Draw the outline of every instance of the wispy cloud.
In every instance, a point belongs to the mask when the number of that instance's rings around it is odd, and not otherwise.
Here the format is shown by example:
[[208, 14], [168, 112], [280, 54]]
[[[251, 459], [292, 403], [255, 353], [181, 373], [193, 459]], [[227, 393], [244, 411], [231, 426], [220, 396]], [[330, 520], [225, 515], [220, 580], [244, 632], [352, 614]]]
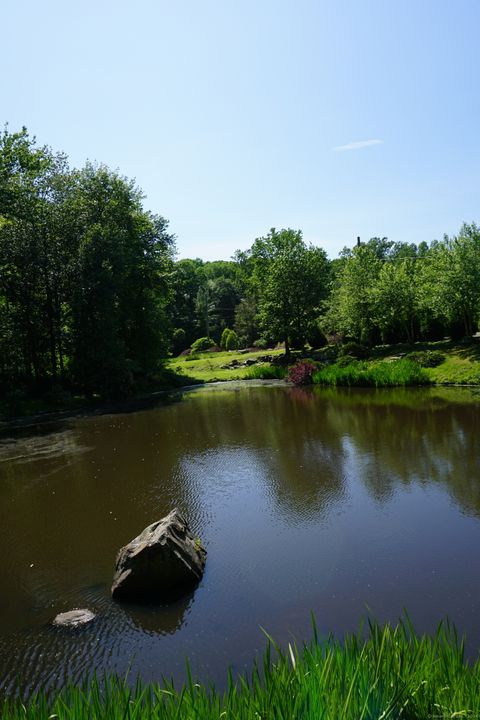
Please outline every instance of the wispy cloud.
[[384, 141], [379, 139], [371, 139], [367, 140], [352, 142], [344, 145], [333, 147], [332, 150], [336, 152], [341, 152], [360, 149], [376, 145], [383, 144]]

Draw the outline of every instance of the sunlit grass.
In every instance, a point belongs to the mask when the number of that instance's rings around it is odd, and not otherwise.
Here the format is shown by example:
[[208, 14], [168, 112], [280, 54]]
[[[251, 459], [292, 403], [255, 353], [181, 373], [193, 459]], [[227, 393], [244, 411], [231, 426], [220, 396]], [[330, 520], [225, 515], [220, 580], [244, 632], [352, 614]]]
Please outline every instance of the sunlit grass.
[[444, 362], [440, 365], [434, 368], [428, 368], [427, 372], [433, 382], [443, 384], [471, 384], [476, 385], [480, 384], [480, 362], [467, 356], [451, 352], [453, 353], [448, 354]]
[[335, 364], [325, 367], [312, 375], [315, 384], [342, 386], [376, 387], [412, 386], [429, 384], [431, 381], [427, 372], [416, 363], [406, 359], [376, 362], [360, 361], [355, 361], [345, 366]]
[[193, 360], [188, 359], [189, 356], [185, 356], [174, 358], [168, 361], [168, 367], [175, 372], [198, 381], [209, 382], [227, 380], [241, 380], [250, 378], [252, 367], [243, 365], [240, 367], [228, 368], [222, 367], [231, 363], [236, 360], [242, 363], [249, 359], [255, 360], [259, 357], [267, 355], [277, 355], [282, 354], [283, 350], [259, 350], [250, 353], [228, 352], [212, 352], [199, 354], [197, 358]]
[[[445, 356], [445, 360], [436, 367], [414, 368], [408, 366], [409, 358], [388, 357], [404, 353], [406, 348], [402, 346], [380, 346], [371, 350], [376, 359], [354, 363], [351, 366], [339, 367], [335, 364], [320, 370], [316, 375], [318, 383], [331, 385], [384, 387], [436, 384], [480, 385], [480, 354], [475, 346], [466, 346], [448, 341], [434, 343], [420, 343], [408, 347], [409, 351], [427, 352], [440, 350]], [[186, 357], [171, 358], [168, 362], [168, 368], [183, 377], [186, 382], [206, 382], [232, 380], [283, 378], [285, 374], [283, 369], [264, 363], [258, 365], [223, 368], [236, 359], [242, 363], [248, 359], [256, 359], [264, 355], [281, 355], [283, 350], [259, 350], [244, 354], [237, 352], [203, 353], [190, 360]]]
[[248, 379], [262, 379], [266, 380], [275, 379], [283, 379], [286, 377], [288, 370], [286, 366], [281, 366], [269, 364], [261, 364], [251, 367], [248, 375]]
[[11, 700], [6, 703], [1, 716], [3, 720], [105, 720], [174, 720], [228, 720], [383, 720], [389, 719], [424, 720], [429, 717], [456, 718], [471, 718], [480, 716], [480, 662], [468, 663], [465, 658], [463, 642], [449, 623], [441, 624], [434, 636], [417, 636], [407, 619], [394, 627], [368, 623], [367, 632], [349, 635], [341, 642], [331, 637], [320, 641], [315, 630], [312, 641], [300, 648], [290, 643], [283, 652], [271, 638], [261, 663], [255, 664], [250, 677], [234, 678], [230, 673], [226, 691], [218, 692], [213, 685], [196, 684], [189, 673], [186, 685], [176, 690], [171, 683], [130, 685], [129, 681], [111, 676], [102, 681], [95, 679], [81, 686], [71, 686], [52, 696], [41, 693], [27, 701]]

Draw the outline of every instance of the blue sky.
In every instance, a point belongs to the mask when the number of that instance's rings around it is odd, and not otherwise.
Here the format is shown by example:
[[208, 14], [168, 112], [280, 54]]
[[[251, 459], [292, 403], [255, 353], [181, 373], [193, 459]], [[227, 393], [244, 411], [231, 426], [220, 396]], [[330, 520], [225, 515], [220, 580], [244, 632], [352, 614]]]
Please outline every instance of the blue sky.
[[66, 152], [75, 167], [90, 159], [104, 163], [135, 179], [146, 195], [145, 206], [169, 219], [171, 231], [177, 235], [178, 256], [227, 260], [237, 248], [245, 249], [272, 226], [302, 228], [305, 240], [323, 246], [333, 258], [344, 245], [378, 234], [397, 241], [421, 242], [457, 232], [463, 221], [480, 221], [480, 133], [479, 52], [480, 3], [476, 0], [341, 0], [333, 2], [306, 0], [169, 0], [110, 1], [6, 0], [2, 5], [0, 118], [13, 131], [25, 125], [40, 143]]

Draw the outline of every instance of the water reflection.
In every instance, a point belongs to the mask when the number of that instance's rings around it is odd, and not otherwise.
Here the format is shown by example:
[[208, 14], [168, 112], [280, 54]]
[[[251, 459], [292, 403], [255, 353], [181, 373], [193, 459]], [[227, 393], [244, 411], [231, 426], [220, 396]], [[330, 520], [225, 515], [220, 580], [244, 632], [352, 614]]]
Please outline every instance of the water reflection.
[[[339, 633], [356, 628], [367, 603], [380, 619], [397, 619], [406, 606], [424, 631], [447, 613], [480, 645], [476, 621], [480, 607], [480, 579], [470, 570], [480, 551], [479, 395], [468, 391], [436, 389], [377, 391], [258, 387], [206, 387], [184, 395], [184, 399], [146, 410], [67, 420], [45, 432], [12, 438], [0, 447], [0, 539], [4, 551], [2, 572], [5, 591], [0, 594], [0, 683], [12, 688], [17, 675], [25, 688], [81, 677], [84, 667], [123, 672], [130, 666], [146, 679], [158, 679], [162, 673], [182, 678], [183, 657], [188, 654], [197, 672], [222, 680], [226, 663], [243, 668], [264, 641], [258, 626], [267, 627], [278, 639], [309, 634], [309, 610], [316, 610], [320, 629]], [[206, 573], [195, 593], [170, 606], [151, 608], [115, 605], [108, 594], [117, 550], [152, 522], [178, 506], [208, 548]], [[98, 620], [79, 635], [52, 634], [48, 624], [57, 611], [86, 606], [98, 613]]]
[[167, 604], [155, 605], [138, 604], [130, 603], [122, 603], [121, 607], [123, 611], [129, 618], [136, 627], [147, 633], [158, 634], [170, 634], [174, 633], [181, 628], [190, 610], [194, 596], [194, 590], [180, 598]]

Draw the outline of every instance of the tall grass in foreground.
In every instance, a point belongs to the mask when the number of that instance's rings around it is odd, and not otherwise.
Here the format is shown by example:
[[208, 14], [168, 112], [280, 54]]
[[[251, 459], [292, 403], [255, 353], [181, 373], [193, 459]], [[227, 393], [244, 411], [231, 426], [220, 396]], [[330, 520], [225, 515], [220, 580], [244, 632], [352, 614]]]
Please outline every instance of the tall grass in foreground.
[[424, 720], [428, 718], [480, 718], [480, 661], [472, 665], [465, 661], [463, 643], [449, 624], [441, 624], [435, 636], [416, 636], [407, 620], [394, 627], [369, 623], [368, 637], [360, 633], [347, 636], [342, 643], [331, 638], [321, 642], [314, 631], [314, 640], [300, 649], [290, 645], [285, 653], [271, 639], [260, 665], [255, 666], [250, 678], [234, 679], [230, 674], [227, 690], [219, 694], [214, 688], [194, 683], [190, 676], [186, 684], [177, 692], [171, 684], [145, 686], [139, 681], [133, 689], [124, 680], [111, 677], [102, 682], [95, 680], [81, 687], [70, 686], [51, 699], [41, 693], [24, 704], [17, 700], [7, 701], [1, 714], [2, 720], [106, 720], [222, 720], [385, 720], [389, 718], [405, 718], [409, 720]]
[[354, 361], [344, 367], [336, 364], [325, 367], [313, 374], [312, 379], [315, 384], [346, 386], [373, 387], [406, 386], [425, 385], [431, 382], [427, 373], [419, 364], [407, 359], [401, 359], [393, 361], [373, 363]]

